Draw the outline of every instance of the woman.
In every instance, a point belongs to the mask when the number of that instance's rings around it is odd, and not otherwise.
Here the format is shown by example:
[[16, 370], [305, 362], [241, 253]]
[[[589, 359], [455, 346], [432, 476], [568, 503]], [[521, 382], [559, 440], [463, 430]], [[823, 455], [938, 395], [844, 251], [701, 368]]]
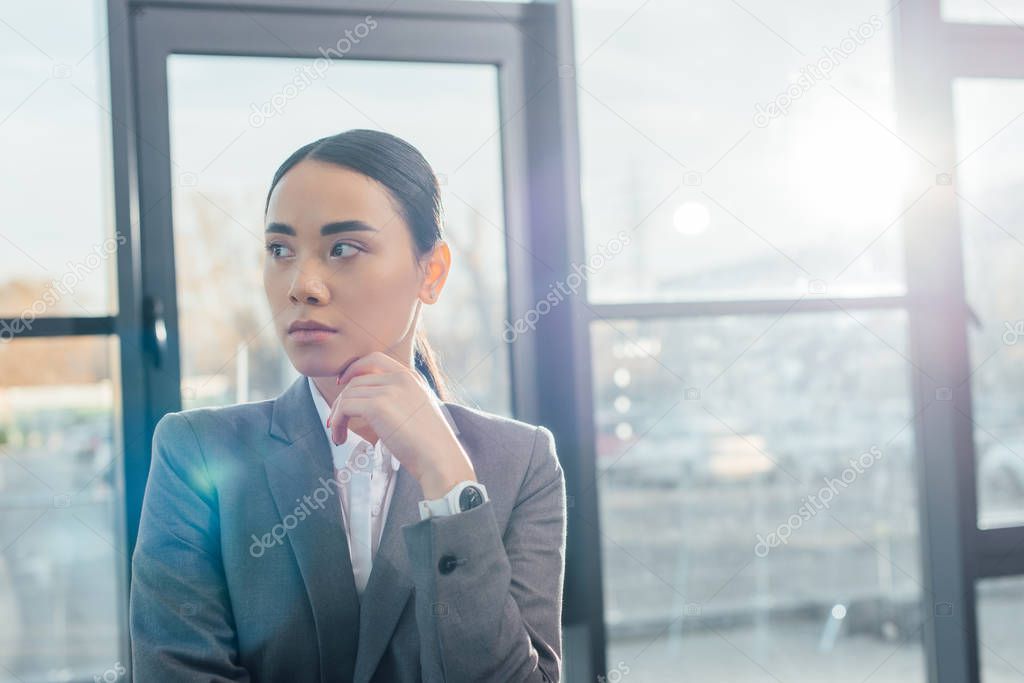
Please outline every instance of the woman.
[[421, 306], [437, 302], [450, 268], [450, 251], [442, 239], [440, 190], [434, 172], [417, 150], [397, 137], [371, 130], [352, 130], [307, 144], [289, 157], [275, 173], [266, 201], [265, 292], [286, 354], [301, 376], [274, 400], [169, 413], [158, 422], [132, 568], [130, 623], [135, 681], [554, 681], [559, 679], [565, 535], [564, 479], [550, 430], [448, 402], [442, 378], [418, 326]]

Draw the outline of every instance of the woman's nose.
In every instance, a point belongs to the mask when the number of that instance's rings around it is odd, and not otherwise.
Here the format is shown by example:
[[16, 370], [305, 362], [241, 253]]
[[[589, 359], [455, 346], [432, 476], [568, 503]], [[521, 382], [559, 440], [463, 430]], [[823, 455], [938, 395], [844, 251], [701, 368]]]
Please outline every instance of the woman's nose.
[[329, 291], [323, 280], [318, 276], [304, 276], [300, 275], [293, 283], [289, 296], [293, 303], [321, 304], [329, 302]]

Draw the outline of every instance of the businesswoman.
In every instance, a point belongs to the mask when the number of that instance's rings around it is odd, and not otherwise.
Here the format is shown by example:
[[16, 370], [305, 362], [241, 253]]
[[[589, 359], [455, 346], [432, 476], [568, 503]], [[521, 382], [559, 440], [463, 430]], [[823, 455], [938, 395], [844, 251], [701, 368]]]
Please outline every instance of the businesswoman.
[[265, 292], [284, 351], [301, 376], [276, 399], [166, 414], [158, 423], [132, 568], [130, 623], [134, 680], [142, 683], [184, 681], [382, 681], [555, 681], [559, 678], [565, 535], [564, 479], [550, 430], [447, 401], [443, 378], [418, 327], [421, 307], [438, 301], [452, 261], [443, 237], [438, 179], [422, 155], [407, 142], [383, 132], [358, 129], [314, 141], [293, 153], [275, 173], [266, 201]]

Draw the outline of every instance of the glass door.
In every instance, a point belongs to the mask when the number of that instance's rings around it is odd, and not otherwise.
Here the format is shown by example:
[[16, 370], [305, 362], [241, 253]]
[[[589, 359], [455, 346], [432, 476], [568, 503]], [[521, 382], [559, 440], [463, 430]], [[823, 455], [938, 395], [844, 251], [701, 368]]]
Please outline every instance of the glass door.
[[136, 47], [139, 57], [140, 145], [145, 308], [152, 324], [164, 327], [167, 338], [151, 344], [154, 359], [150, 395], [154, 421], [168, 410], [273, 398], [297, 376], [275, 338], [271, 312], [262, 293], [263, 203], [274, 170], [285, 157], [307, 141], [352, 128], [381, 129], [404, 138], [421, 150], [440, 176], [453, 266], [442, 305], [427, 307], [423, 321], [460, 401], [496, 412], [514, 414], [511, 370], [516, 347], [503, 341], [502, 331], [512, 295], [508, 274], [526, 241], [520, 207], [515, 205], [523, 171], [517, 165], [521, 121], [508, 114], [520, 100], [517, 32], [508, 21], [485, 21], [471, 30], [447, 20], [339, 12], [319, 16], [202, 10], [152, 9], [137, 20]]

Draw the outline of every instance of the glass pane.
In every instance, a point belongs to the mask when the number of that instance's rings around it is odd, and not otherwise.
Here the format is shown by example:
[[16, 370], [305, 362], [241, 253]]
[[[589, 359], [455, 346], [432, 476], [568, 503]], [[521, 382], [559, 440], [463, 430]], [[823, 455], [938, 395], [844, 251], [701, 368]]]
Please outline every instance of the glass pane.
[[175, 175], [173, 205], [185, 407], [255, 400], [274, 396], [296, 376], [275, 335], [262, 284], [264, 198], [275, 169], [291, 152], [308, 141], [352, 128], [373, 128], [397, 134], [418, 148], [441, 177], [449, 243], [452, 250], [452, 270], [438, 304], [423, 309], [424, 326], [460, 401], [505, 414], [510, 412], [509, 359], [502, 337], [507, 297], [501, 163], [496, 68], [489, 65], [394, 63], [333, 60], [325, 70], [315, 60], [175, 55], [168, 62], [173, 170]]
[[589, 297], [602, 301], [894, 294], [904, 292], [899, 218], [917, 196], [935, 183], [935, 167], [896, 136], [892, 57], [893, 17], [888, 0], [779, 3], [653, 0], [643, 4], [595, 0], [575, 0], [575, 10], [584, 220], [588, 253], [601, 252], [620, 230], [631, 235], [630, 245], [589, 277]]
[[744, 682], [781, 680], [789, 683], [831, 681], [904, 683], [925, 678], [920, 642], [922, 586], [904, 314], [897, 312], [850, 313], [595, 323], [592, 329], [599, 489], [610, 667], [628, 675], [625, 680], [676, 680], [681, 661], [692, 680]]
[[45, 3], [5, 3], [0, 28], [0, 144], [0, 176], [0, 204], [4, 212], [3, 248], [0, 252], [0, 317], [22, 317], [29, 325], [35, 317], [68, 316], [104, 316], [116, 313], [116, 249], [125, 239], [113, 233], [106, 11], [105, 1], [57, 0]]
[[1024, 145], [1024, 122], [1019, 117], [1024, 108], [1024, 82], [1011, 80], [961, 79], [954, 82], [958, 174], [956, 184], [964, 246], [965, 284], [969, 301], [981, 324], [970, 328], [970, 355], [978, 498], [979, 527], [988, 528], [1024, 523], [1024, 375], [1024, 227], [1024, 201], [1019, 190], [1024, 182], [1024, 171], [1020, 164], [1020, 151]]
[[989, 0], [941, 0], [942, 16], [945, 21], [988, 24], [1018, 24], [1024, 21], [1024, 0], [997, 0], [993, 2]]
[[982, 580], [976, 584], [976, 609], [978, 629], [978, 648], [982, 683], [1018, 683], [1024, 679], [1024, 640], [1021, 636], [1020, 615], [1024, 607], [1024, 577], [1006, 577]]
[[127, 560], [117, 521], [121, 501], [118, 492], [113, 405], [118, 401], [118, 347], [115, 338], [79, 337], [22, 340], [0, 345], [0, 528], [0, 646], [0, 679], [22, 681], [91, 680], [126, 664], [119, 659], [121, 597], [128, 593], [117, 577]]

